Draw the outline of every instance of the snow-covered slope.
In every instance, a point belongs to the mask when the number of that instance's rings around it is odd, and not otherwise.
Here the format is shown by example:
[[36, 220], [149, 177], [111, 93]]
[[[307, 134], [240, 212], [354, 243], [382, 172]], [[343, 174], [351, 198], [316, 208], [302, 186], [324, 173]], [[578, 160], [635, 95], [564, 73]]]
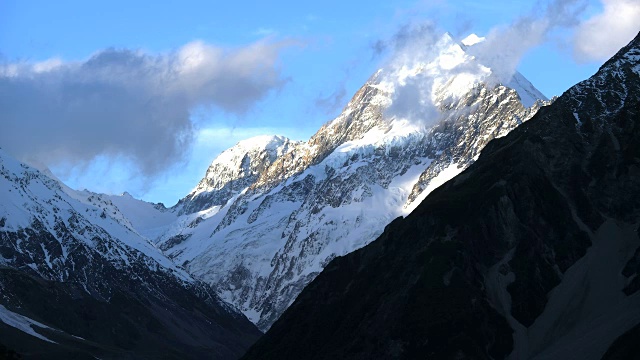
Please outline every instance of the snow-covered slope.
[[[4, 315], [0, 316], [1, 322], [29, 334], [29, 324], [45, 324], [46, 328], [57, 329], [53, 337], [68, 339], [72, 335], [79, 335], [94, 346], [98, 344], [112, 349], [110, 356], [121, 357], [120, 351], [138, 351], [137, 346], [148, 344], [167, 351], [200, 351], [207, 349], [225, 358], [236, 358], [258, 335], [257, 329], [218, 296], [212, 287], [197, 280], [165, 256], [147, 237], [155, 237], [157, 225], [175, 220], [175, 214], [166, 215], [167, 210], [135, 200], [129, 196], [115, 197], [72, 190], [36, 169], [19, 162], [0, 149], [0, 305]], [[131, 336], [123, 346], [118, 331]], [[197, 339], [185, 341], [185, 331], [197, 335]], [[194, 328], [180, 327], [179, 321], [188, 321]], [[127, 217], [119, 210], [119, 204], [127, 211]], [[30, 347], [20, 342], [13, 348]], [[131, 322], [129, 310], [137, 314]], [[85, 343], [77, 349], [87, 348]], [[46, 341], [58, 342], [47, 337]]]
[[117, 209], [129, 222], [129, 223], [136, 232], [148, 240], [153, 240], [163, 235], [168, 229], [170, 225], [176, 221], [178, 216], [172, 209], [168, 209], [162, 204], [154, 204], [133, 198], [130, 194], [125, 192], [123, 195], [106, 195], [92, 194], [90, 195], [102, 197], [108, 202], [109, 200]]
[[3, 233], [19, 233], [25, 229], [36, 227], [40, 230], [53, 234], [61, 234], [68, 231], [73, 239], [66, 239], [61, 236], [55, 239], [59, 242], [54, 255], [45, 246], [39, 250], [26, 248], [33, 245], [27, 242], [16, 241], [15, 253], [7, 252], [0, 262], [13, 266], [17, 253], [30, 258], [32, 262], [19, 265], [35, 266], [34, 271], [45, 278], [65, 281], [68, 274], [67, 254], [79, 243], [93, 249], [98, 249], [103, 256], [118, 266], [127, 266], [141, 254], [152, 268], [163, 268], [176, 274], [185, 281], [192, 277], [164, 256], [155, 246], [137, 233], [128, 219], [118, 211], [116, 207], [102, 195], [85, 192], [75, 192], [37, 170], [17, 161], [0, 149], [0, 216]]
[[[301, 143], [286, 142], [252, 141], [238, 145], [216, 159], [199, 185], [175, 210], [183, 214], [168, 233], [158, 239], [160, 248], [175, 261], [196, 276], [216, 286], [226, 300], [234, 304], [263, 329], [268, 328], [295, 298], [305, 285], [315, 277], [330, 260], [364, 246], [378, 236], [392, 219], [409, 213], [426, 194], [470, 165], [490, 139], [502, 136], [532, 116], [543, 103], [544, 97], [518, 73], [509, 84], [498, 84], [490, 69], [480, 64], [449, 36], [445, 35], [438, 43], [426, 47], [419, 59], [402, 55], [376, 74], [359, 90], [337, 118], [323, 126], [309, 141]], [[242, 184], [218, 199], [219, 189], [230, 188], [231, 179], [243, 179]], [[238, 171], [240, 162], [260, 165], [247, 170]], [[201, 193], [216, 201], [200, 202]], [[253, 143], [257, 151], [245, 151]], [[257, 155], [271, 151], [271, 156]]]

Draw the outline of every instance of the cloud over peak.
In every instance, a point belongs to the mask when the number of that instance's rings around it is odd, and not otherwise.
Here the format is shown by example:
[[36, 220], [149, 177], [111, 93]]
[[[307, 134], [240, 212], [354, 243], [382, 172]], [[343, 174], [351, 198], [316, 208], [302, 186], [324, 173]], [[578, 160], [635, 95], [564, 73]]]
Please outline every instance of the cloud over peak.
[[508, 25], [495, 27], [489, 31], [484, 41], [473, 46], [469, 52], [478, 58], [480, 62], [490, 67], [501, 82], [508, 82], [515, 73], [520, 62], [529, 51], [549, 40], [549, 34], [559, 29], [571, 29], [579, 23], [579, 17], [585, 9], [585, 0], [552, 0], [544, 4], [543, 8], [538, 7], [527, 14], [516, 19]]

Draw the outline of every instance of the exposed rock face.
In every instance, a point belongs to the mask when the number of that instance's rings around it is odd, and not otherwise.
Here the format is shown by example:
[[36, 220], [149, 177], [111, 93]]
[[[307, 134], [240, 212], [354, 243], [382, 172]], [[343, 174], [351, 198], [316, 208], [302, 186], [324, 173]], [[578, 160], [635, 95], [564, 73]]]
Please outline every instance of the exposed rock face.
[[139, 233], [107, 196], [73, 191], [37, 170], [18, 162], [0, 150], [0, 332], [3, 345], [29, 356], [55, 358], [83, 357], [118, 358], [199, 358], [213, 356], [222, 359], [236, 359], [260, 334], [258, 329], [232, 307], [220, 299], [213, 287], [191, 277], [184, 269], [177, 267]]
[[[504, 135], [531, 117], [545, 102], [531, 100], [545, 98], [518, 73], [510, 84], [497, 84], [490, 70], [479, 63], [446, 35], [433, 47], [431, 56], [413, 64], [391, 67], [378, 72], [360, 89], [338, 117], [325, 125], [305, 143], [288, 143], [288, 151], [262, 162], [249, 158], [248, 162], [264, 164], [242, 183], [244, 189], [237, 188], [215, 203], [223, 204], [207, 211], [182, 217], [183, 226], [175, 226], [158, 239], [158, 246], [177, 263], [183, 265], [188, 271], [219, 289], [223, 298], [239, 308], [262, 329], [267, 329], [305, 287], [332, 259], [364, 246], [381, 234], [385, 225], [398, 216], [408, 214], [429, 192], [473, 163], [488, 141]], [[230, 182], [216, 182], [208, 192], [198, 190], [210, 185], [207, 179], [228, 178], [220, 175], [228, 172], [224, 161], [216, 160], [206, 178], [193, 192], [199, 195], [185, 198], [178, 207], [182, 209], [203, 209], [198, 198], [214, 199]], [[416, 87], [417, 111], [408, 113], [397, 109]]]
[[640, 198], [640, 35], [600, 68], [597, 74], [567, 91], [552, 104], [506, 136], [488, 144], [476, 162], [458, 176], [432, 192], [410, 215], [393, 221], [376, 241], [350, 254], [332, 260], [243, 359], [365, 359], [374, 358], [405, 359], [424, 358], [447, 359], [575, 359], [628, 358], [639, 352], [636, 339], [640, 322], [639, 250]]

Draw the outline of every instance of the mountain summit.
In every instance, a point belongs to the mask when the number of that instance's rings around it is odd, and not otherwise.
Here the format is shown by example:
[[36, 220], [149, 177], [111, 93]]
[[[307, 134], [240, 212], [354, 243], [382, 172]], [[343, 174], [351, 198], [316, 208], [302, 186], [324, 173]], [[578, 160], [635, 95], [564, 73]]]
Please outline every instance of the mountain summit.
[[395, 219], [375, 242], [346, 256], [333, 259], [243, 359], [417, 359], [627, 359], [640, 357], [637, 341], [640, 333], [640, 108], [640, 34], [591, 77], [573, 87], [507, 136], [489, 143], [474, 165], [430, 194], [408, 217]]

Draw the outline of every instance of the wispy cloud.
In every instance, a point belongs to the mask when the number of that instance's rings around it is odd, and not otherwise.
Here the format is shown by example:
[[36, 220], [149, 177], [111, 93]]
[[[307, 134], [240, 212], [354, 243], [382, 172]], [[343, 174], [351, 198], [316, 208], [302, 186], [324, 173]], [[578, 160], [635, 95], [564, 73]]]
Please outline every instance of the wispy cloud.
[[425, 55], [430, 56], [429, 51], [419, 50], [421, 48], [427, 48], [431, 45], [436, 43], [437, 41], [444, 33], [434, 21], [422, 21], [420, 22], [411, 22], [401, 25], [397, 31], [389, 39], [381, 39], [372, 44], [372, 49], [374, 53], [374, 57], [387, 53], [392, 57], [397, 57], [402, 56], [413, 62], [420, 61], [421, 55]]
[[470, 53], [474, 55], [483, 64], [491, 68], [500, 81], [508, 82], [516, 71], [519, 64], [527, 52], [549, 40], [549, 35], [554, 31], [562, 28], [571, 29], [579, 24], [579, 17], [586, 7], [586, 0], [554, 0], [547, 3], [545, 8], [537, 8], [528, 15], [519, 17], [509, 25], [495, 27], [487, 34], [485, 41], [469, 49]]
[[[510, 82], [520, 63], [529, 51], [552, 39], [559, 29], [573, 29], [578, 26], [580, 17], [586, 7], [586, 0], [553, 0], [538, 3], [529, 13], [520, 16], [510, 23], [492, 28], [485, 36], [485, 41], [467, 49], [467, 53], [478, 60], [472, 63], [465, 63], [450, 69], [440, 69], [437, 76], [451, 79], [460, 74], [475, 74], [481, 78], [484, 72], [479, 64], [490, 68], [493, 76], [485, 79], [505, 83]], [[436, 44], [442, 37], [445, 32], [437, 22], [431, 21], [418, 22], [414, 20], [401, 27], [399, 31], [388, 39], [376, 41], [372, 46], [374, 58], [385, 54], [388, 60], [383, 66], [386, 72], [394, 74], [407, 73], [407, 69], [420, 68], [419, 64], [427, 64], [433, 61], [438, 52], [442, 50]], [[420, 119], [421, 124], [429, 124], [438, 119], [438, 111], [434, 103], [434, 77], [426, 72], [418, 72], [395, 84], [392, 106], [387, 111], [387, 115], [411, 119]], [[470, 28], [468, 19], [460, 18], [454, 23], [459, 25], [457, 30]], [[445, 4], [440, 4], [438, 8], [450, 11]]]
[[273, 89], [279, 88], [286, 82], [279, 70], [278, 59], [282, 49], [291, 45], [291, 41], [277, 41], [263, 40], [241, 48], [225, 49], [197, 41], [186, 45], [176, 51], [158, 55], [123, 49], [109, 49], [98, 52], [85, 61], [71, 62], [53, 59], [38, 63], [22, 62], [0, 64], [0, 120], [2, 127], [0, 134], [0, 146], [22, 159], [35, 158], [51, 166], [62, 163], [85, 164], [99, 158], [127, 159], [137, 172], [147, 177], [155, 175], [181, 158], [194, 140], [195, 129], [189, 114], [196, 107], [214, 107], [228, 113], [243, 114]]
[[[387, 40], [378, 41], [374, 46], [374, 51], [378, 54], [386, 54], [387, 58], [383, 66], [382, 81], [394, 83], [394, 89], [391, 106], [385, 111], [385, 115], [390, 118], [395, 117], [407, 119], [421, 126], [429, 126], [439, 119], [439, 111], [433, 101], [432, 96], [434, 88], [434, 77], [426, 71], [414, 71], [424, 65], [432, 62], [440, 54], [436, 44], [442, 39], [445, 32], [433, 22], [429, 21], [418, 23], [414, 22], [401, 26], [397, 32]], [[409, 76], [400, 76], [404, 74]]]
[[582, 23], [577, 29], [574, 40], [574, 56], [580, 61], [605, 60], [612, 56], [622, 47], [634, 38], [640, 30], [640, 1], [636, 0], [602, 0], [603, 11]]
[[277, 32], [276, 30], [272, 28], [261, 27], [259, 28], [253, 32], [253, 36], [254, 35], [261, 37], [273, 36], [277, 34]]

